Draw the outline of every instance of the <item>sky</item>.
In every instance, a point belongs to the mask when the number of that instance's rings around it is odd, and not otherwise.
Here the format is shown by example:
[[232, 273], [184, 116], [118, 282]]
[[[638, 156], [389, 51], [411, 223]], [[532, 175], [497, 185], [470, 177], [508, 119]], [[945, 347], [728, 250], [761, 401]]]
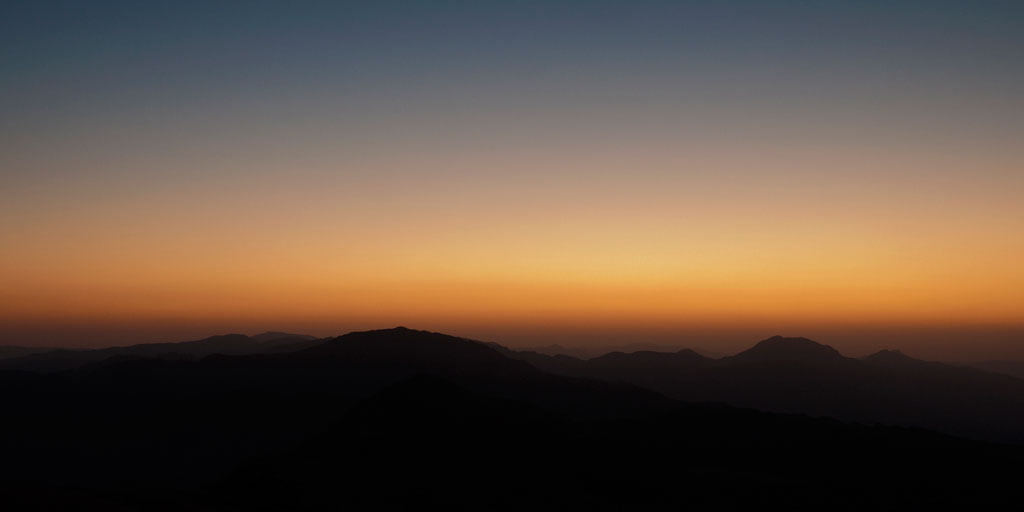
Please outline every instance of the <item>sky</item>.
[[522, 344], [644, 341], [702, 344], [725, 351], [776, 334], [819, 336], [851, 351], [904, 342], [922, 355], [947, 358], [1024, 357], [1024, 4], [1014, 1], [611, 1], [93, 2], [14, 1], [0, 5], [0, 344], [83, 346], [174, 340], [214, 333], [282, 329], [330, 335], [356, 329], [405, 325]]

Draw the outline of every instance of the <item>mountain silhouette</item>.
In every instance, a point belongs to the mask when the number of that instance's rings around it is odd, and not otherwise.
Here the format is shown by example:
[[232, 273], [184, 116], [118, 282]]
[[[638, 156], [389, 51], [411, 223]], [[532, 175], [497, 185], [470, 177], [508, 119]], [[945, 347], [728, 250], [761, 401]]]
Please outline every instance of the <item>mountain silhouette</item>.
[[[324, 427], [346, 409], [389, 386], [420, 375], [433, 375], [503, 400], [532, 403], [574, 418], [624, 418], [672, 408], [673, 402], [659, 394], [629, 385], [551, 375], [519, 360], [509, 359], [482, 343], [425, 331], [398, 328], [347, 334], [295, 352], [234, 355], [215, 354], [202, 358], [133, 357], [47, 374], [0, 370], [0, 396], [11, 419], [3, 425], [0, 447], [7, 459], [21, 463], [7, 465], [7, 477], [43, 478], [68, 485], [91, 485], [98, 482], [136, 479], [196, 482], [226, 469], [244, 454], [278, 449]], [[244, 337], [233, 336], [233, 343], [252, 342]], [[77, 447], [66, 453], [63, 446]]]
[[315, 337], [282, 333], [264, 333], [253, 337], [237, 334], [218, 335], [194, 341], [144, 344], [88, 350], [59, 349], [36, 352], [19, 357], [14, 357], [0, 360], [0, 369], [13, 369], [40, 372], [57, 372], [100, 363], [112, 357], [116, 362], [130, 359], [155, 359], [162, 358], [176, 360], [186, 358], [200, 358], [214, 354], [238, 355], [290, 351], [310, 347], [319, 342]]
[[279, 343], [294, 340], [313, 341], [318, 339], [316, 337], [309, 335], [295, 334], [282, 332], [270, 331], [251, 336], [249, 338], [258, 343]]
[[50, 352], [59, 349], [48, 347], [34, 347], [7, 345], [0, 345], [0, 360], [22, 357], [43, 352]]
[[1024, 380], [970, 368], [914, 359], [897, 351], [884, 351], [859, 359], [846, 357], [831, 347], [807, 339], [775, 336], [735, 355], [718, 359], [705, 358], [693, 352], [613, 354], [585, 360], [568, 357], [508, 351], [507, 355], [527, 361], [539, 368], [557, 374], [632, 383], [687, 402], [717, 402], [769, 411], [827, 416], [853, 421], [922, 427], [975, 438], [1024, 443]]
[[898, 350], [893, 350], [885, 349], [861, 358], [866, 362], [875, 365], [901, 366], [921, 364], [926, 362], [910, 357]]
[[984, 361], [968, 363], [965, 365], [967, 366], [991, 372], [1008, 375], [1024, 379], [1024, 361], [1004, 360], [992, 360], [988, 361]]
[[835, 362], [845, 359], [840, 353], [831, 347], [800, 337], [790, 337], [774, 336], [758, 343], [753, 347], [728, 358], [728, 361], [736, 363], [808, 363], [815, 364]]
[[355, 332], [340, 336], [313, 347], [293, 353], [291, 357], [324, 360], [338, 360], [365, 365], [382, 364], [420, 370], [427, 368], [449, 372], [481, 372], [493, 375], [510, 372], [531, 372], [535, 369], [518, 361], [507, 358], [483, 343], [438, 333], [408, 329], [403, 326], [390, 329]]
[[[791, 510], [852, 509], [990, 508], [1015, 502], [1016, 469], [1024, 462], [1023, 447], [965, 440], [918, 428], [861, 425], [840, 420], [692, 402], [711, 401], [814, 413], [829, 408], [849, 416], [882, 417], [890, 424], [918, 425], [937, 411], [960, 413], [965, 426], [978, 426], [976, 412], [1002, 411], [1006, 432], [1016, 427], [1012, 398], [1018, 379], [883, 352], [863, 359], [845, 358], [829, 348], [803, 339], [772, 338], [737, 356], [711, 360], [692, 351], [613, 353], [588, 360], [513, 351], [501, 346], [448, 335], [399, 327], [351, 333], [323, 340], [292, 336], [266, 339], [232, 334], [161, 348], [143, 345], [110, 350], [103, 359], [60, 371], [0, 370], [0, 394], [5, 416], [0, 425], [0, 486], [6, 509], [201, 510], [254, 510], [391, 509], [437, 507], [448, 509], [729, 510], [784, 504]], [[312, 343], [297, 350], [226, 354], [289, 339]], [[989, 401], [961, 408], [988, 392]], [[884, 416], [902, 410], [907, 416]]]

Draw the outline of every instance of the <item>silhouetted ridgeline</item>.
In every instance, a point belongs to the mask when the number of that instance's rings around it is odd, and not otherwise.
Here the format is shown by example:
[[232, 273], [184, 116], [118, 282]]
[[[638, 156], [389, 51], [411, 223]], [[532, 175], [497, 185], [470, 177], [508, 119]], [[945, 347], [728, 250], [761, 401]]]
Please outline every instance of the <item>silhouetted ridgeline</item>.
[[0, 489], [7, 509], [319, 510], [324, 507], [361, 509], [443, 507], [452, 509], [725, 510], [767, 505], [809, 510], [900, 510], [958, 506], [978, 508], [1020, 502], [1017, 484], [1024, 457], [1021, 447], [963, 440], [924, 430], [862, 425], [800, 415], [759, 412], [722, 405], [688, 405], [643, 387], [690, 400], [720, 400], [766, 408], [818, 412], [815, 408], [883, 415], [911, 402], [949, 413], [960, 410], [963, 398], [990, 391], [989, 409], [1016, 403], [1020, 380], [918, 361], [891, 352], [856, 361], [809, 340], [772, 338], [737, 356], [713, 361], [691, 352], [612, 354], [588, 360], [515, 352], [502, 347], [435, 333], [398, 328], [354, 333], [323, 341], [293, 336], [221, 336], [195, 342], [28, 356], [6, 360], [0, 375], [0, 399], [4, 405], [0, 426]]
[[44, 352], [51, 352], [57, 349], [41, 347], [11, 346], [4, 346], [0, 345], [0, 361], [5, 359], [18, 358]]
[[1024, 361], [1002, 360], [991, 360], [981, 362], [969, 363], [968, 366], [992, 372], [1000, 373], [1020, 378], [1024, 378]]
[[687, 402], [719, 402], [771, 411], [827, 416], [853, 421], [924, 427], [962, 436], [1019, 443], [1024, 442], [1024, 380], [971, 368], [917, 360], [896, 351], [885, 350], [861, 359], [847, 358], [832, 348], [803, 338], [785, 338], [776, 336], [734, 356], [717, 359], [706, 358], [690, 350], [668, 353], [649, 352], [613, 353], [587, 360], [504, 349], [506, 355], [524, 360], [543, 370], [558, 374], [632, 383]]
[[30, 350], [19, 347], [26, 351], [22, 356], [0, 358], [0, 369], [16, 369], [40, 372], [57, 372], [80, 367], [93, 363], [103, 362], [115, 357], [122, 359], [184, 359], [199, 358], [213, 354], [238, 355], [292, 351], [311, 346], [322, 342], [311, 336], [283, 333], [269, 332], [250, 337], [239, 334], [233, 334], [214, 336], [200, 340], [175, 343], [156, 343], [88, 350], [57, 349], [53, 350], [34, 349]]

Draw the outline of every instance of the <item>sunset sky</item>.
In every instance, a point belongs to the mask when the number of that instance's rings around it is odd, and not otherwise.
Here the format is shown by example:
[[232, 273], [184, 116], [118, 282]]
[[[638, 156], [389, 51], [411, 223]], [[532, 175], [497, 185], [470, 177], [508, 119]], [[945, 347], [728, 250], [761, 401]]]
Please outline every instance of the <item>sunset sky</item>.
[[914, 330], [912, 346], [923, 356], [960, 357], [1024, 355], [1024, 3], [975, 1], [626, 1], [96, 2], [7, 2], [0, 11], [0, 343], [79, 346], [183, 339], [222, 332], [288, 329], [323, 335], [402, 324], [520, 344], [626, 342], [636, 333], [728, 349], [775, 334], [833, 337], [836, 347], [872, 347]]

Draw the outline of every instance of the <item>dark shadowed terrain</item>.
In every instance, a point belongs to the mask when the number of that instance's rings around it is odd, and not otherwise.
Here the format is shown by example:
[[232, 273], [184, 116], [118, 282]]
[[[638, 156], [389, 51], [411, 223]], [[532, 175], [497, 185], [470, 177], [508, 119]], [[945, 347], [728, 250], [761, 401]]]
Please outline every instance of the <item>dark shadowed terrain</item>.
[[[400, 328], [347, 334], [336, 338], [220, 336], [193, 342], [76, 353], [75, 365], [63, 351], [8, 359], [0, 373], [0, 399], [4, 405], [0, 427], [0, 489], [7, 509], [225, 510], [420, 509], [431, 506], [460, 510], [734, 510], [768, 506], [802, 510], [907, 510], [958, 507], [987, 508], [1020, 502], [1017, 486], [1024, 457], [1021, 446], [960, 438], [912, 426], [921, 418], [957, 420], [956, 412], [1004, 410], [1008, 419], [991, 438], [1012, 439], [1020, 381], [1007, 376], [913, 360], [889, 351], [861, 360], [845, 358], [828, 347], [803, 339], [772, 338], [737, 356], [713, 361], [693, 353], [615, 353], [589, 360], [514, 352], [502, 347], [435, 333]], [[980, 424], [972, 415], [934, 428], [949, 431]], [[910, 403], [919, 409], [884, 418]], [[816, 416], [830, 414], [860, 423]]]

